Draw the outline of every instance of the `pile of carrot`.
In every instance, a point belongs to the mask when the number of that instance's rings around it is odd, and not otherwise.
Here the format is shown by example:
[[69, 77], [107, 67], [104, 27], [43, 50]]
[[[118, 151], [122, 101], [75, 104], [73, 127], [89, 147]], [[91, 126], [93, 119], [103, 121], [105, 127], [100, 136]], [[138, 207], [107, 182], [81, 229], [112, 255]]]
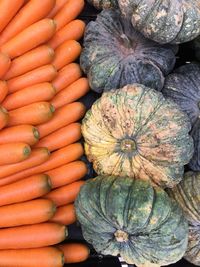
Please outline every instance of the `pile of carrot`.
[[88, 80], [82, 76], [82, 72], [79, 65], [76, 61], [81, 53], [81, 46], [79, 42], [85, 30], [85, 23], [77, 18], [84, 6], [84, 0], [17, 0], [13, 1], [1, 0], [0, 5], [1, 14], [0, 21], [0, 219], [0, 266], [9, 267], [19, 266], [34, 267], [61, 267], [66, 263], [73, 263], [83, 261], [89, 256], [89, 250], [86, 245], [77, 243], [62, 243], [67, 237], [67, 226], [76, 221], [74, 202], [81, 187], [84, 183], [84, 177], [87, 172], [86, 164], [80, 159], [84, 152], [80, 142], [81, 134], [81, 127], [80, 120], [84, 115], [87, 108], [78, 100], [89, 91]]

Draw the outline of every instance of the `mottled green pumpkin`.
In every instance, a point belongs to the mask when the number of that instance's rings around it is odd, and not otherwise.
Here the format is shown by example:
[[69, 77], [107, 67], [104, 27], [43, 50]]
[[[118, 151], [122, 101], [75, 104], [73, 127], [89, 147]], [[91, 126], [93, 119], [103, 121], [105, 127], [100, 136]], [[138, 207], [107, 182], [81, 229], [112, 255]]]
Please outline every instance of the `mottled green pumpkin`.
[[75, 206], [77, 218], [81, 225], [83, 234], [85, 240], [92, 244], [97, 252], [106, 255], [111, 255], [116, 256], [120, 254], [127, 263], [134, 264], [138, 266], [153, 267], [168, 265], [181, 259], [185, 252], [187, 247], [188, 233], [188, 224], [176, 202], [169, 198], [166, 192], [158, 187], [153, 188], [151, 184], [147, 181], [135, 180], [125, 177], [118, 177], [110, 176], [104, 177], [100, 176], [96, 178], [88, 180], [82, 187], [75, 202]]
[[87, 2], [94, 6], [96, 8], [101, 10], [102, 9], [115, 8], [119, 7], [118, 6], [117, 0], [87, 0]]
[[189, 239], [187, 251], [184, 257], [190, 262], [196, 265], [200, 266], [200, 172], [190, 172], [185, 173], [184, 178], [175, 188], [168, 190], [169, 195], [176, 200], [176, 202], [180, 205], [183, 210], [186, 217], [189, 222]]
[[193, 142], [188, 133], [190, 130], [190, 124], [187, 115], [180, 111], [177, 105], [170, 100], [166, 100], [161, 93], [157, 91], [138, 84], [132, 84], [118, 90], [113, 90], [103, 93], [101, 98], [97, 100], [86, 114], [82, 122], [82, 133], [85, 140], [85, 152], [88, 158], [93, 164], [94, 169], [100, 175], [114, 175], [135, 177], [145, 180], [149, 180], [158, 185], [172, 187], [179, 182], [182, 178], [184, 170], [184, 165], [188, 163], [193, 153]]
[[121, 11], [123, 15], [131, 20], [134, 27], [138, 30], [145, 36], [157, 42], [162, 43], [181, 43], [189, 41], [197, 37], [200, 33], [200, 4], [199, 0], [142, 0], [118, 0], [118, 4]]
[[84, 37], [83, 49], [80, 58], [80, 66], [87, 75], [91, 89], [99, 93], [115, 88], [120, 88], [128, 84], [137, 83], [143, 84], [154, 89], [161, 90], [163, 86], [165, 77], [173, 68], [175, 64], [175, 54], [177, 50], [177, 46], [167, 45], [161, 45], [147, 39], [139, 33], [135, 31], [130, 22], [120, 17], [119, 12], [112, 10], [103, 10], [97, 17], [96, 21], [92, 21], [87, 25]]

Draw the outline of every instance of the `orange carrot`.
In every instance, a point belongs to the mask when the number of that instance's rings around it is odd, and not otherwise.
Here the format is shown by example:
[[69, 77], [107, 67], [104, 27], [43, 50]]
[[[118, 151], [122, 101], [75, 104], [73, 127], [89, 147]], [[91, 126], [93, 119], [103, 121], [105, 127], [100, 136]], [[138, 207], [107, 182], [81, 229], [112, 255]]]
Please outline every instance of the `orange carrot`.
[[23, 5], [24, 1], [25, 0], [15, 0], [15, 1], [11, 3], [10, 1], [6, 0], [1, 0], [0, 3], [1, 16], [0, 17], [0, 33], [6, 27], [9, 22], [14, 16], [21, 7]]
[[39, 133], [36, 127], [26, 124], [25, 125], [21, 125], [10, 127], [4, 128], [4, 129], [0, 131], [0, 144], [11, 143], [19, 142], [23, 142], [29, 144], [29, 145], [33, 145], [38, 141], [39, 137]]
[[18, 249], [0, 250], [0, 266], [9, 267], [40, 267], [42, 262], [42, 267], [63, 267], [64, 263], [64, 257], [63, 252], [59, 249], [55, 247], [49, 247], [51, 246], [47, 247], [34, 248], [22, 249]]
[[51, 185], [50, 178], [48, 175], [44, 174], [39, 174], [37, 175], [31, 176], [21, 180], [6, 185], [0, 186], [0, 206], [3, 206], [16, 203], [23, 202], [35, 199], [40, 197], [48, 193], [51, 189]]
[[75, 161], [67, 164], [63, 165], [59, 167], [46, 172], [49, 176], [51, 181], [51, 184], [52, 188], [56, 188], [61, 186], [69, 184], [81, 179], [82, 178], [87, 174], [87, 168], [86, 164], [82, 161]]
[[62, 244], [56, 245], [57, 247], [63, 251], [64, 255], [64, 260], [66, 264], [82, 262], [86, 260], [87, 260], [88, 256], [89, 258], [90, 251], [87, 245], [80, 243], [65, 243], [67, 244]]
[[[7, 178], [2, 181], [0, 179], [0, 185], [5, 184], [6, 180], [8, 182], [10, 175], [15, 174], [26, 169], [29, 169], [40, 164], [41, 164], [46, 161], [50, 156], [49, 152], [47, 148], [34, 148], [36, 149], [32, 149], [31, 155], [25, 160], [19, 163], [12, 164], [1, 166], [0, 171], [0, 178], [6, 177]], [[25, 177], [27, 177], [26, 175]], [[14, 181], [16, 181], [15, 179]]]
[[69, 104], [62, 107], [56, 110], [53, 117], [50, 121], [47, 122], [37, 126], [41, 138], [67, 125], [76, 121], [77, 121], [83, 117], [85, 113], [85, 107], [82, 103], [78, 102], [74, 102], [74, 103]]
[[72, 0], [68, 0], [63, 6], [58, 13], [54, 16], [54, 20], [55, 20], [57, 26], [56, 29], [57, 31], [63, 27], [68, 23], [77, 17], [81, 12], [84, 6], [84, 0], [75, 0], [77, 1]]
[[2, 78], [4, 74], [8, 71], [9, 67], [10, 67], [11, 61], [8, 55], [4, 53], [0, 53], [0, 78]]
[[36, 200], [32, 200], [24, 202], [12, 204], [0, 207], [0, 218], [1, 216], [0, 224], [0, 228], [11, 227], [23, 225], [35, 224], [38, 223], [45, 222], [51, 219], [54, 215], [56, 211], [56, 207], [53, 201], [45, 199], [34, 199]]
[[44, 0], [40, 1], [36, 0], [32, 0], [22, 7], [16, 15], [10, 22], [3, 31], [0, 36], [0, 45], [4, 44], [6, 42], [15, 36], [29, 26], [38, 21], [44, 18], [51, 10], [54, 6], [55, 4], [55, 0]]
[[55, 5], [51, 11], [47, 16], [48, 18], [52, 18], [57, 14], [67, 1], [70, 1], [68, 0], [56, 0], [56, 1]]
[[9, 79], [19, 76], [32, 70], [48, 64], [53, 60], [54, 54], [54, 50], [49, 46], [45, 44], [37, 47], [16, 58], [12, 61], [9, 69], [4, 76], [4, 79], [8, 80]]
[[52, 82], [53, 86], [56, 88], [56, 92], [58, 92], [68, 86], [72, 83], [74, 82], [81, 77], [82, 73], [81, 69], [80, 68], [79, 64], [75, 63], [71, 63], [67, 65], [64, 68], [60, 69], [57, 75], [53, 81]]
[[8, 92], [8, 86], [6, 81], [4, 81], [0, 80], [0, 103], [4, 100]]
[[[65, 105], [73, 102], [76, 101], [85, 95], [89, 90], [89, 86], [88, 79], [83, 77], [77, 80], [64, 89], [63, 89], [53, 98], [51, 102], [56, 109], [61, 107]], [[6, 108], [9, 110], [7, 106], [5, 105], [4, 104], [5, 108]]]
[[58, 188], [52, 190], [44, 196], [43, 197], [51, 200], [55, 203], [57, 207], [69, 204], [75, 201], [76, 198], [79, 192], [81, 187], [85, 182], [81, 180], [72, 183], [68, 185], [62, 186]]
[[45, 18], [31, 25], [16, 35], [0, 47], [0, 50], [5, 53], [9, 55], [10, 58], [14, 58], [23, 54], [28, 51], [49, 40], [53, 35], [56, 29], [56, 26], [54, 21], [50, 19]]
[[48, 43], [54, 49], [56, 48], [63, 43], [68, 40], [78, 40], [83, 36], [85, 28], [85, 23], [81, 20], [77, 19], [70, 22], [54, 34], [54, 35]]
[[0, 147], [0, 165], [11, 164], [15, 163], [20, 162], [26, 159], [30, 156], [31, 150], [30, 146], [25, 143], [9, 143], [5, 144], [1, 144]]
[[7, 110], [2, 106], [0, 106], [0, 130], [5, 127], [8, 123], [9, 118], [9, 114]]
[[66, 65], [70, 63], [71, 63], [77, 59], [81, 52], [81, 46], [77, 41], [73, 40], [68, 40], [66, 41], [56, 48], [55, 52], [55, 56], [52, 62], [52, 63], [55, 67], [58, 70], [62, 68]]
[[69, 204], [67, 205], [58, 207], [54, 215], [50, 220], [50, 221], [63, 224], [65, 225], [69, 225], [74, 223], [76, 221], [76, 217], [74, 204]]
[[52, 118], [54, 112], [54, 108], [53, 105], [47, 102], [35, 102], [37, 103], [30, 104], [26, 106], [16, 109], [10, 111], [9, 114], [10, 117], [9, 118], [8, 126], [13, 126], [23, 124], [28, 124], [35, 125], [47, 122], [48, 121]]
[[45, 137], [44, 137], [41, 139], [39, 141], [34, 147], [46, 147], [50, 150], [48, 151], [53, 151], [68, 145], [78, 141], [81, 137], [81, 124], [79, 123], [73, 123], [61, 128]]
[[55, 88], [53, 87], [51, 83], [45, 82], [46, 83], [41, 83], [33, 85], [8, 95], [2, 104], [8, 111], [11, 110], [18, 108], [37, 102], [43, 101], [47, 101], [51, 100], [54, 96], [56, 92]]
[[8, 81], [8, 89], [9, 93], [12, 93], [27, 87], [30, 86], [40, 83], [46, 82], [50, 82], [56, 77], [57, 73], [57, 71], [53, 65], [49, 64], [50, 65], [45, 65], [28, 72], [20, 76], [18, 76], [9, 80]]
[[34, 224], [30, 225], [26, 225], [13, 227], [10, 228], [0, 229], [0, 249], [14, 249], [33, 248], [53, 245], [59, 243], [65, 239], [66, 237], [67, 232], [66, 231], [66, 227], [63, 225], [51, 222], [44, 222], [42, 223]]

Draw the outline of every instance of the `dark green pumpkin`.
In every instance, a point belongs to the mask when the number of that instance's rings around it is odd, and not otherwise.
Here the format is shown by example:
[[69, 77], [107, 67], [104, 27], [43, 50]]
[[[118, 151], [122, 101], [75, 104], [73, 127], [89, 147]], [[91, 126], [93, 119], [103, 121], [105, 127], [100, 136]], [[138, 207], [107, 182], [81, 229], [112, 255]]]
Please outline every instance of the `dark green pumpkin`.
[[166, 192], [158, 187], [153, 188], [147, 181], [134, 180], [127, 177], [117, 177], [111, 176], [103, 177], [99, 177], [89, 180], [83, 185], [75, 202], [75, 206], [77, 218], [81, 225], [83, 234], [85, 240], [92, 244], [98, 253], [116, 256], [120, 254], [127, 263], [131, 264], [135, 264], [140, 267], [144, 266], [153, 267], [168, 265], [177, 261], [182, 258], [187, 248], [188, 232], [188, 224], [176, 202], [169, 198]]
[[177, 46], [167, 45], [161, 45], [147, 39], [133, 29], [130, 22], [120, 17], [119, 12], [112, 10], [103, 10], [97, 17], [96, 21], [92, 21], [87, 25], [84, 37], [84, 46], [80, 58], [80, 64], [84, 72], [87, 74], [91, 89], [99, 93], [115, 88], [120, 88], [128, 84], [135, 83], [139, 83], [158, 90], [162, 89], [164, 81], [164, 77], [173, 69], [175, 62], [175, 53], [177, 50]]
[[181, 43], [189, 41], [197, 37], [200, 33], [200, 5], [199, 0], [145, 0], [141, 1], [137, 0], [118, 0], [118, 4], [121, 11], [123, 15], [131, 20], [134, 27], [138, 30], [145, 36], [157, 42], [162, 43]]
[[87, 2], [94, 6], [96, 8], [101, 10], [102, 9], [114, 8], [118, 7], [118, 5], [117, 0], [87, 0]]

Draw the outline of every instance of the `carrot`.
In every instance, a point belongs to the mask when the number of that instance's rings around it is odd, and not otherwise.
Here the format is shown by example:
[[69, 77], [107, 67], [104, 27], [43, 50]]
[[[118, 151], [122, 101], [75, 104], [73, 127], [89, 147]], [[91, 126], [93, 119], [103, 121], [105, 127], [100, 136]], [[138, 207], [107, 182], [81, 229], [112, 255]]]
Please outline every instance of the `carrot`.
[[27, 201], [25, 202], [17, 203], [0, 207], [0, 218], [1, 216], [0, 224], [0, 228], [12, 227], [16, 226], [34, 224], [48, 221], [49, 220], [53, 217], [56, 211], [56, 207], [53, 201], [45, 199], [36, 199], [34, 200]]
[[68, 0], [56, 0], [56, 1], [55, 5], [51, 11], [47, 16], [49, 18], [53, 18], [64, 5], [67, 1], [68, 3]]
[[54, 20], [55, 20], [57, 26], [56, 29], [57, 31], [63, 27], [68, 23], [77, 17], [81, 12], [84, 6], [84, 0], [75, 0], [77, 1], [72, 0], [68, 0], [63, 6], [58, 13], [54, 16]]
[[81, 187], [85, 182], [81, 180], [72, 183], [68, 185], [65, 185], [55, 189], [51, 190], [50, 192], [43, 196], [43, 197], [51, 200], [55, 203], [57, 207], [69, 204], [75, 201], [76, 198], [79, 192]]
[[54, 50], [49, 46], [45, 44], [33, 49], [18, 57], [13, 60], [12, 61], [9, 69], [4, 76], [4, 79], [8, 80], [9, 79], [19, 76], [39, 67], [49, 64], [53, 60], [54, 54]]
[[30, 169], [30, 168], [38, 165], [41, 164], [46, 161], [50, 156], [49, 152], [47, 148], [34, 148], [36, 149], [32, 149], [31, 155], [25, 160], [19, 163], [12, 164], [1, 166], [0, 171], [0, 178], [6, 177], [7, 178], [2, 181], [0, 179], [0, 185], [5, 184], [8, 182], [10, 175], [15, 174], [26, 169]]
[[53, 35], [56, 29], [56, 26], [54, 21], [50, 19], [45, 18], [31, 25], [23, 30], [1, 46], [0, 50], [5, 53], [8, 54], [11, 59], [21, 55], [34, 48], [41, 44], [42, 44], [49, 40]]
[[[61, 107], [65, 105], [73, 102], [76, 101], [85, 95], [89, 90], [89, 84], [88, 79], [83, 77], [77, 80], [64, 89], [63, 89], [53, 98], [51, 102], [56, 109]], [[6, 108], [9, 110], [7, 106], [5, 105], [4, 104], [5, 108]]]
[[10, 67], [11, 61], [8, 55], [4, 53], [0, 53], [0, 78], [2, 78], [4, 74], [8, 71], [9, 67]]
[[37, 102], [43, 101], [47, 101], [51, 100], [54, 96], [56, 92], [55, 88], [53, 87], [51, 83], [45, 82], [46, 83], [41, 83], [33, 85], [8, 95], [2, 104], [7, 110], [12, 110], [18, 108]]
[[3, 206], [16, 203], [32, 200], [40, 197], [48, 193], [51, 189], [51, 185], [50, 178], [48, 175], [44, 174], [36, 174], [38, 175], [31, 176], [21, 180], [5, 185], [1, 185], [0, 190], [0, 206]]
[[56, 92], [58, 92], [68, 86], [72, 83], [74, 82], [81, 77], [82, 73], [81, 68], [80, 70], [80, 65], [76, 63], [70, 63], [63, 68], [59, 70], [57, 75], [53, 81], [52, 82], [53, 86], [56, 88]]
[[0, 80], [0, 103], [4, 100], [8, 92], [8, 86], [6, 81], [4, 81]]
[[77, 41], [73, 40], [68, 40], [66, 41], [56, 48], [55, 52], [55, 56], [52, 62], [52, 63], [57, 70], [61, 69], [61, 68], [70, 63], [71, 63], [77, 59], [81, 52], [81, 46]]
[[23, 125], [19, 125], [11, 127], [4, 128], [4, 129], [0, 131], [0, 144], [11, 143], [19, 142], [23, 142], [29, 144], [30, 146], [35, 144], [38, 141], [39, 137], [39, 133], [36, 127], [35, 127], [31, 125], [25, 124]]
[[56, 246], [63, 251], [64, 255], [64, 260], [66, 264], [82, 262], [86, 260], [87, 260], [88, 256], [89, 258], [90, 251], [87, 245], [80, 243], [69, 243], [65, 244], [61, 244], [57, 245]]
[[50, 220], [52, 222], [60, 223], [65, 225], [69, 225], [74, 223], [76, 221], [76, 217], [74, 204], [69, 204], [67, 205], [66, 205], [58, 207], [54, 215]]
[[41, 262], [42, 263], [42, 267], [63, 267], [64, 263], [64, 257], [63, 252], [59, 249], [55, 247], [49, 247], [51, 246], [47, 247], [34, 248], [22, 249], [18, 249], [0, 250], [0, 266], [9, 267], [36, 267], [41, 266]]
[[0, 106], [0, 130], [5, 127], [8, 123], [9, 118], [9, 114], [7, 110], [2, 106]]
[[25, 0], [15, 0], [15, 1], [11, 3], [10, 1], [6, 0], [1, 0], [0, 3], [1, 16], [0, 17], [0, 33], [6, 27], [9, 22], [14, 16], [21, 7], [23, 5], [24, 1]]
[[9, 114], [10, 118], [9, 119], [8, 126], [12, 126], [24, 124], [28, 124], [35, 125], [47, 122], [49, 120], [52, 118], [54, 112], [54, 108], [53, 105], [47, 102], [35, 102], [37, 103], [30, 104], [26, 106], [16, 109], [10, 111]]
[[67, 228], [63, 225], [51, 222], [45, 222], [41, 223], [29, 225], [27, 225], [12, 227], [10, 228], [0, 229], [0, 249], [14, 249], [33, 248], [53, 245], [59, 243], [65, 239], [67, 234], [66, 229]]
[[6, 144], [1, 144], [0, 147], [0, 165], [11, 164], [23, 161], [24, 160], [30, 156], [31, 150], [30, 146], [25, 143], [8, 143]]
[[48, 43], [54, 49], [56, 48], [63, 43], [68, 40], [78, 40], [83, 36], [85, 28], [85, 24], [84, 21], [77, 19], [70, 22], [54, 34], [54, 35], [50, 40]]
[[47, 122], [37, 126], [41, 138], [67, 125], [68, 125], [73, 122], [77, 121], [83, 117], [85, 113], [85, 107], [82, 103], [78, 102], [74, 102], [74, 103], [69, 104], [62, 107], [56, 110], [52, 119], [51, 120]]
[[67, 164], [63, 165], [59, 167], [46, 172], [49, 176], [51, 181], [51, 184], [52, 188], [56, 188], [61, 186], [69, 184], [81, 179], [82, 178], [87, 174], [87, 168], [86, 164], [82, 161], [75, 161]]
[[58, 130], [39, 140], [39, 142], [33, 147], [46, 147], [50, 150], [48, 151], [53, 151], [68, 145], [78, 141], [81, 137], [81, 124], [79, 123], [73, 123], [60, 129], [58, 129]]
[[56, 77], [57, 73], [57, 71], [53, 65], [49, 64], [48, 64], [35, 69], [24, 74], [11, 79], [7, 81], [8, 83], [8, 89], [9, 93], [12, 93], [27, 87], [30, 86], [40, 83], [46, 82], [50, 82]]
[[22, 7], [16, 15], [10, 22], [3, 31], [0, 36], [0, 45], [4, 44], [6, 42], [12, 38], [32, 24], [44, 18], [51, 10], [54, 6], [55, 4], [55, 0], [41, 0], [43, 1], [36, 0], [32, 0]]
[[[74, 143], [58, 150], [53, 152], [50, 156], [49, 159], [39, 165], [27, 168], [24, 170], [19, 172], [15, 172], [15, 173], [6, 177], [5, 180], [10, 181], [16, 181], [27, 177], [31, 175], [42, 173], [46, 173], [45, 172], [58, 167], [60, 166], [76, 160], [80, 158], [83, 154], [83, 148], [81, 144], [79, 143]], [[36, 148], [34, 149], [38, 149], [40, 148]]]

